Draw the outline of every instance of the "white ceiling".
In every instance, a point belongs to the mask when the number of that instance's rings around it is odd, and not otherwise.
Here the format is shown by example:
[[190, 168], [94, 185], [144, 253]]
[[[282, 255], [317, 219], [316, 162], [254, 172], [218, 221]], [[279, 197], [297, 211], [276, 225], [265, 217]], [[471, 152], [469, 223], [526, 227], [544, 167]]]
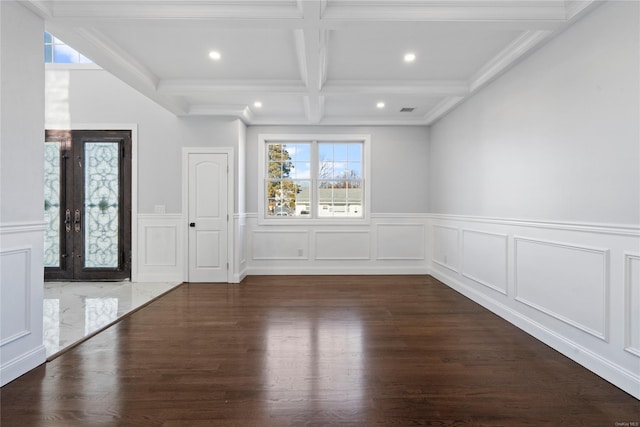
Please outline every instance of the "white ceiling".
[[[599, 4], [600, 0], [352, 0], [137, 0], [26, 0], [26, 5], [45, 19], [48, 30], [110, 72], [177, 115], [237, 116], [248, 124], [429, 125], [464, 99]], [[210, 50], [220, 51], [222, 57], [218, 62], [207, 57]], [[417, 58], [413, 63], [404, 63], [405, 52], [414, 52]], [[413, 107], [413, 112], [399, 112], [402, 107]], [[380, 100], [386, 104], [382, 110], [375, 106]], [[254, 106], [254, 101], [262, 101], [261, 109]]]

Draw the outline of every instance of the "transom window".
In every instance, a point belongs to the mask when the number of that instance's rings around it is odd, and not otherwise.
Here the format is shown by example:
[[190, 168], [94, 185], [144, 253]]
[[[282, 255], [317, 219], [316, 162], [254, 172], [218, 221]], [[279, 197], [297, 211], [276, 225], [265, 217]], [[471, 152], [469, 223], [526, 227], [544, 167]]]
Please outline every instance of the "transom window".
[[92, 64], [93, 62], [59, 39], [53, 36], [51, 33], [45, 32], [44, 35], [44, 63], [69, 64]]
[[301, 138], [278, 136], [261, 136], [261, 147], [263, 151], [261, 158], [262, 171], [261, 218], [267, 220], [281, 219], [286, 222], [304, 219], [318, 220], [341, 219], [366, 219], [365, 174], [365, 164], [368, 136], [350, 136], [320, 135], [315, 138]]

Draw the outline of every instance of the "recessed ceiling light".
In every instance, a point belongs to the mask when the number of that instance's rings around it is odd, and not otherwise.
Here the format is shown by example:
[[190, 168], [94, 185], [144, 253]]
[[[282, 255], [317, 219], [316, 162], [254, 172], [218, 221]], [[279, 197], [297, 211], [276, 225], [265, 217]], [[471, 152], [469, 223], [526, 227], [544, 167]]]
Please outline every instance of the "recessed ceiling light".
[[404, 61], [407, 62], [411, 62], [415, 61], [416, 57], [417, 56], [413, 53], [409, 52], [404, 55]]
[[254, 107], [259, 108], [263, 107], [262, 106], [262, 102], [258, 101], [257, 101], [253, 103]]
[[219, 52], [215, 51], [210, 51], [209, 53], [209, 57], [214, 60], [220, 60], [221, 58], [221, 54]]
[[376, 105], [377, 108], [381, 109], [385, 107], [385, 103], [383, 102], [378, 102]]

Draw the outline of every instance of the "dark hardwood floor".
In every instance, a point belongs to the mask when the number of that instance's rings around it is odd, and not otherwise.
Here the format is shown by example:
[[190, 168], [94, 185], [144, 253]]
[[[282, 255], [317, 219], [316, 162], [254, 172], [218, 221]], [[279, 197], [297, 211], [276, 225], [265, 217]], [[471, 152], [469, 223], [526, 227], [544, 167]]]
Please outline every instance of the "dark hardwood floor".
[[290, 426], [354, 425], [361, 426], [614, 426], [640, 421], [640, 402], [429, 276], [252, 276], [239, 285], [213, 284], [185, 284], [50, 362], [22, 376], [0, 390], [1, 426]]

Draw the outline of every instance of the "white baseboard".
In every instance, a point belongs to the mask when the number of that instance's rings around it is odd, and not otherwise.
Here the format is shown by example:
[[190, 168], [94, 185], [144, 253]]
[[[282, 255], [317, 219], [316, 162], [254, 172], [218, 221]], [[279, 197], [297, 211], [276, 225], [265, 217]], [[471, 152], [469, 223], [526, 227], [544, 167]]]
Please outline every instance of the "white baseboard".
[[31, 351], [21, 355], [5, 364], [0, 367], [0, 386], [3, 386], [29, 371], [46, 362], [46, 350], [44, 345], [40, 345]]
[[423, 275], [428, 274], [426, 267], [382, 267], [378, 266], [366, 267], [338, 267], [334, 266], [328, 267], [302, 266], [304, 267], [254, 267], [248, 270], [248, 275]]
[[247, 270], [245, 269], [244, 269], [238, 273], [233, 275], [233, 283], [239, 283], [241, 282], [249, 275]]
[[518, 312], [494, 300], [453, 278], [441, 272], [431, 270], [429, 274], [453, 289], [516, 326], [522, 330], [593, 372], [640, 400], [640, 376], [633, 373], [615, 364], [584, 347], [560, 335]]

